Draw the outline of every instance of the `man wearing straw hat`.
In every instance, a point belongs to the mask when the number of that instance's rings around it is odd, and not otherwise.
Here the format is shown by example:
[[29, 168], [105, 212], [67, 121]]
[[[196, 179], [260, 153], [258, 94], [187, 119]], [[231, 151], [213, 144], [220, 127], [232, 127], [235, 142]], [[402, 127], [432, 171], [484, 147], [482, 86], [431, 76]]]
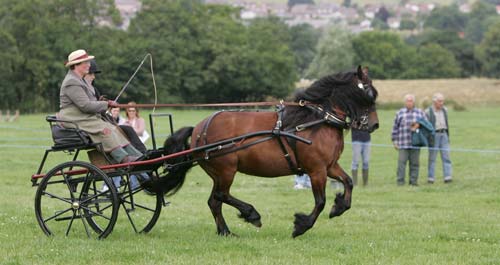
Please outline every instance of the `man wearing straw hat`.
[[[104, 121], [101, 116], [102, 112], [106, 111], [108, 107], [113, 107], [117, 103], [113, 101], [98, 101], [89, 85], [85, 82], [84, 77], [89, 72], [90, 62], [94, 57], [87, 54], [85, 50], [80, 49], [69, 54], [67, 62], [65, 64], [69, 69], [62, 83], [60, 90], [60, 111], [57, 118], [74, 122], [84, 131], [88, 133], [92, 141], [102, 143], [105, 152], [109, 152], [112, 158], [120, 163], [127, 163], [137, 160], [142, 154], [135, 148], [130, 143], [120, 132], [115, 125], [109, 123]], [[70, 128], [71, 124], [63, 124], [61, 125]]]

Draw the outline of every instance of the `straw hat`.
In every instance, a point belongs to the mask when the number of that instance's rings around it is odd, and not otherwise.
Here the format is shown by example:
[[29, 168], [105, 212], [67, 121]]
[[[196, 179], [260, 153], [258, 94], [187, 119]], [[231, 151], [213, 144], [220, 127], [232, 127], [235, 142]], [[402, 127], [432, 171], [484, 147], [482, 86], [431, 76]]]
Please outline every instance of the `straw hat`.
[[69, 54], [68, 59], [68, 60], [65, 64], [66, 67], [77, 64], [83, 62], [92, 60], [95, 57], [93, 56], [88, 55], [86, 51], [82, 49], [77, 50]]

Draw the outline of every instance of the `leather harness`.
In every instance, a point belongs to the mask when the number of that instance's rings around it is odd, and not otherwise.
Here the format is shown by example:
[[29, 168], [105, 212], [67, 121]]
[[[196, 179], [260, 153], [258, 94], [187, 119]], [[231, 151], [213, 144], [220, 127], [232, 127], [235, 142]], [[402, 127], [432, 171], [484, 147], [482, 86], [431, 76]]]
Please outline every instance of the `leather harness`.
[[[283, 121], [282, 123], [285, 108], [285, 104], [276, 105], [277, 119], [274, 129], [271, 131], [271, 135], [260, 139], [247, 145], [219, 153], [213, 156], [210, 156], [210, 152], [217, 151], [237, 146], [237, 143], [231, 142], [223, 146], [219, 146], [205, 150], [205, 160], [234, 152], [271, 139], [276, 138], [285, 159], [291, 171], [295, 174], [301, 175], [306, 172], [300, 167], [296, 145], [297, 139], [294, 139], [294, 137], [300, 138], [301, 137], [295, 136], [296, 132], [302, 131], [308, 128], [324, 123], [327, 125], [341, 129], [350, 129], [351, 123], [349, 116], [345, 113], [336, 108], [333, 112], [326, 111], [320, 106], [303, 101], [300, 101], [298, 105], [309, 109], [323, 117], [317, 120], [301, 124], [286, 130], [282, 129]], [[209, 117], [203, 126], [202, 133], [196, 136], [196, 146], [200, 146], [207, 145], [207, 131], [211, 123], [216, 116], [224, 112], [230, 111], [234, 112], [243, 110], [222, 110], [214, 113]], [[285, 143], [289, 145], [293, 152], [296, 161], [294, 162], [287, 149]]]

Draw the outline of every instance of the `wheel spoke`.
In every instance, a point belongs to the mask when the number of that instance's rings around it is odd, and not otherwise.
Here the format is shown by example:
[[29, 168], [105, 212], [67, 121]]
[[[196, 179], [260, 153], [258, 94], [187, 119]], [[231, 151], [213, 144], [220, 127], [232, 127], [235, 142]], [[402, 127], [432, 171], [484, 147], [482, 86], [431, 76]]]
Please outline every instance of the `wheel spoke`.
[[[147, 210], [153, 212], [155, 212], [155, 209], [150, 208], [137, 203], [134, 203], [133, 206], [136, 207], [143, 208], [141, 209]], [[129, 201], [124, 200], [123, 203], [126, 203], [132, 206], [132, 203]]]
[[[90, 208], [88, 207], [80, 207], [83, 209], [97, 216], [104, 218], [108, 220], [111, 220], [111, 218], [106, 216], [101, 213], [94, 211]], [[109, 207], [110, 206], [106, 207], [109, 208]]]
[[126, 209], [125, 204], [122, 203], [122, 205], [129, 221], [131, 224], [135, 232], [138, 233], [138, 231], [133, 220], [132, 221], [132, 217], [130, 215], [129, 211], [127, 211], [127, 207]]
[[68, 226], [65, 234], [67, 237], [69, 234], [69, 232], [72, 226], [74, 218], [76, 217], [76, 212], [74, 209], [73, 212], [72, 219], [71, 217], [69, 224], [68, 222]]
[[54, 198], [67, 203], [70, 204], [72, 204], [72, 201], [69, 199], [64, 198], [51, 193], [46, 191], [45, 190], [42, 194], [42, 195], [46, 195], [50, 198]]
[[[88, 180], [88, 176], [89, 178], [90, 171], [88, 171], [84, 178], [84, 182], [82, 183], [86, 183]], [[83, 190], [83, 186], [82, 184], [82, 189], [80, 193], [79, 200], [79, 201], [83, 202], [85, 201], [82, 201], [82, 197], [84, 194]]]
[[61, 211], [52, 216], [48, 218], [43, 220], [45, 222], [47, 222], [67, 212], [71, 210], [72, 210], [72, 208], [68, 208], [68, 209]]
[[[86, 232], [87, 235], [90, 239], [91, 235], [90, 232], [86, 223], [84, 219], [86, 218], [80, 218], [82, 221], [82, 223]], [[78, 211], [81, 217], [82, 215], [81, 209], [82, 208], [78, 209]]]

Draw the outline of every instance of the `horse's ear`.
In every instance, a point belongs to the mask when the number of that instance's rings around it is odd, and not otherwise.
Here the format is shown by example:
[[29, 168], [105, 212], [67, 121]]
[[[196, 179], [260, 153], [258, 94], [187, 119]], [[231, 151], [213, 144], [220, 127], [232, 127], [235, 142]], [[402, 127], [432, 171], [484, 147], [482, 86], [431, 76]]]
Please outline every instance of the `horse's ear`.
[[363, 78], [363, 73], [364, 75], [361, 65], [358, 65], [357, 70], [357, 76], [359, 80], [362, 80]]

